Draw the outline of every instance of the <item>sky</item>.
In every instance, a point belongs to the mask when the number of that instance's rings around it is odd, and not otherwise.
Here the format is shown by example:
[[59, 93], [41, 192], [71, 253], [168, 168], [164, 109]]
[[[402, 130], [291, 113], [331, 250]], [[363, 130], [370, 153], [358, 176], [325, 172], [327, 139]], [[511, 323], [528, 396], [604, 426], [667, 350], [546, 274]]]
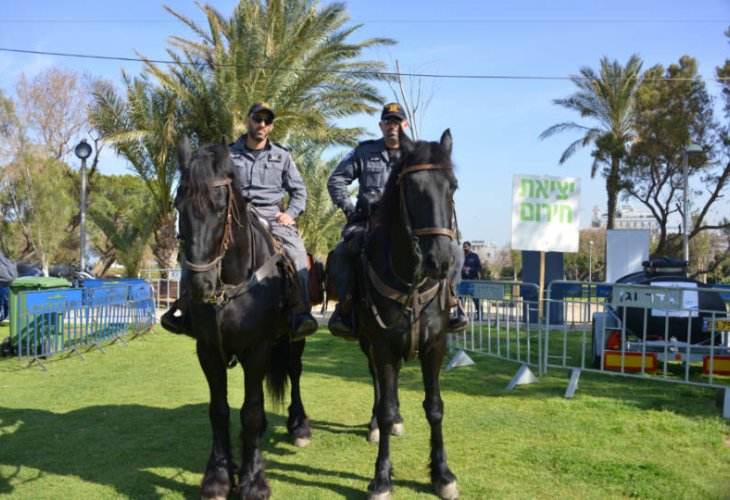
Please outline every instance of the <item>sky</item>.
[[[397, 45], [367, 51], [363, 57], [381, 60], [393, 68], [397, 59], [402, 72], [425, 75], [411, 79], [430, 100], [422, 115], [421, 139], [436, 140], [449, 127], [454, 139], [453, 157], [460, 186], [455, 198], [462, 238], [508, 245], [511, 237], [512, 180], [515, 174], [580, 178], [580, 227], [588, 227], [595, 206], [606, 212], [605, 182], [600, 176], [590, 179], [591, 158], [587, 149], [576, 154], [562, 166], [557, 163], [563, 151], [578, 136], [566, 133], [541, 141], [537, 136], [553, 124], [570, 120], [592, 126], [578, 116], [555, 105], [552, 100], [570, 95], [576, 87], [567, 79], [583, 66], [597, 68], [602, 56], [625, 64], [632, 54], [639, 54], [645, 69], [657, 64], [668, 66], [684, 55], [695, 57], [712, 96], [720, 95], [713, 71], [730, 56], [730, 46], [724, 32], [730, 25], [730, 0], [556, 0], [472, 1], [400, 0], [355, 0], [345, 2], [352, 21], [363, 26], [352, 35], [354, 41], [375, 37], [395, 38]], [[152, 59], [168, 60], [166, 42], [171, 34], [193, 39], [193, 33], [164, 10], [161, 3], [145, 0], [106, 2], [86, 0], [0, 0], [0, 49], [10, 49], [135, 59], [137, 51]], [[0, 89], [10, 96], [20, 73], [31, 78], [52, 65], [119, 82], [122, 67], [133, 76], [143, 70], [140, 62], [29, 54], [0, 50]], [[164, 4], [201, 22], [204, 17], [192, 0], [170, 0]], [[105, 153], [100, 170], [107, 175], [130, 172], [122, 159]], [[349, 117], [340, 124], [365, 126], [373, 137], [377, 137], [379, 115]], [[235, 0], [210, 1], [222, 14], [231, 15]], [[384, 84], [380, 89], [386, 102], [394, 99], [393, 89]], [[727, 215], [727, 203], [714, 216]]]

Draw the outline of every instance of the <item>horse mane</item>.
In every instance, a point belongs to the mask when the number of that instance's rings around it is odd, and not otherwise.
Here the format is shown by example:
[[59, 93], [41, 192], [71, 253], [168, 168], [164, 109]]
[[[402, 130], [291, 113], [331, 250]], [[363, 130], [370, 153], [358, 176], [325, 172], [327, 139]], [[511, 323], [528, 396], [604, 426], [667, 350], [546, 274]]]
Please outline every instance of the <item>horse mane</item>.
[[445, 173], [449, 182], [456, 184], [456, 179], [454, 171], [454, 167], [449, 155], [438, 142], [430, 141], [416, 141], [405, 147], [401, 147], [401, 157], [392, 165], [390, 174], [378, 205], [377, 211], [374, 215], [375, 220], [371, 227], [379, 225], [387, 231], [395, 220], [400, 208], [400, 189], [397, 183], [399, 177], [404, 168], [415, 165], [432, 163], [444, 165], [446, 168], [440, 171]]
[[198, 213], [205, 214], [210, 204], [213, 200], [213, 181], [235, 177], [235, 171], [228, 160], [229, 156], [228, 146], [224, 144], [208, 144], [201, 147], [193, 153], [186, 168], [182, 168], [180, 182], [178, 188], [177, 198], [184, 195]]

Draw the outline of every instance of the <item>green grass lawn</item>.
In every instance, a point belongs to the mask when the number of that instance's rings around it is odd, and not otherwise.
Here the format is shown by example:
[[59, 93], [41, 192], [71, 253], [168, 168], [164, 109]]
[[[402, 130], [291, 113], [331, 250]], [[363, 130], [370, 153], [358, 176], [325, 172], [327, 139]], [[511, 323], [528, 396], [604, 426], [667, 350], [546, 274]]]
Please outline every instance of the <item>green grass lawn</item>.
[[[575, 399], [563, 399], [568, 372], [554, 369], [537, 384], [505, 390], [518, 365], [480, 356], [475, 365], [455, 369], [441, 376], [445, 410], [444, 431], [450, 466], [457, 476], [462, 498], [730, 498], [730, 426], [721, 418], [713, 390], [583, 373]], [[197, 363], [193, 340], [156, 330], [142, 338], [85, 354], [85, 361], [76, 356], [47, 360], [47, 372], [14, 359], [0, 359], [0, 495], [15, 498], [197, 498], [197, 488], [209, 453], [210, 431], [207, 415], [207, 386]], [[269, 428], [263, 445], [274, 498], [318, 499], [363, 498], [374, 468], [377, 447], [365, 441], [365, 425], [370, 416], [372, 391], [364, 358], [355, 344], [339, 341], [322, 330], [308, 342], [302, 388], [305, 405], [313, 424], [313, 441], [307, 449], [297, 449], [286, 441], [285, 409], [267, 407]], [[406, 435], [392, 440], [392, 456], [395, 472], [395, 498], [433, 498], [428, 478], [428, 428], [421, 406], [423, 395], [418, 363], [413, 361], [402, 370], [400, 392]], [[242, 399], [242, 376], [239, 366], [229, 371], [229, 390], [235, 433]], [[0, 340], [8, 335], [6, 322], [0, 326]]]

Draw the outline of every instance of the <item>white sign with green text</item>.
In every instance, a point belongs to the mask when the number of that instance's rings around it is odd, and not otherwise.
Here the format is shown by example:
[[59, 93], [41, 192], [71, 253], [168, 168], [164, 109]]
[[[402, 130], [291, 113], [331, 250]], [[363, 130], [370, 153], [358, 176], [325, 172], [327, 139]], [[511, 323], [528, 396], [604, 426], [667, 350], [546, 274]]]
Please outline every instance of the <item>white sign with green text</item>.
[[511, 249], [516, 250], [567, 252], [577, 252], [579, 241], [579, 217], [580, 179], [533, 175], [525, 175], [515, 174], [513, 178], [512, 229]]

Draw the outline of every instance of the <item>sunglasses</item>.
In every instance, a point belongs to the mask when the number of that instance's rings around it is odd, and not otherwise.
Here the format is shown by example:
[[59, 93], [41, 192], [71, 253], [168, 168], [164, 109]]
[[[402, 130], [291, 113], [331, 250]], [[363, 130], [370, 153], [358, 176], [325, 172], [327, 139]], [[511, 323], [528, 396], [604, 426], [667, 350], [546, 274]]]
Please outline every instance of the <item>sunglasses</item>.
[[265, 117], [257, 114], [253, 114], [252, 116], [251, 114], [251, 120], [255, 123], [264, 123], [267, 125], [271, 125], [273, 122], [273, 118], [269, 117]]
[[388, 125], [401, 125], [402, 121], [400, 119], [394, 118], [391, 118], [384, 120], [384, 123]]

